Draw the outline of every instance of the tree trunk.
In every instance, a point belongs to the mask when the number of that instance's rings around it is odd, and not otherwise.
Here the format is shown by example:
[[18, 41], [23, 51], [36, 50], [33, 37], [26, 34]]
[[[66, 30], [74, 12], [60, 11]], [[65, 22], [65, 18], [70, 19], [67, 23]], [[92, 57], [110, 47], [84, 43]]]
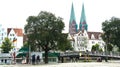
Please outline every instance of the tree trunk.
[[45, 55], [45, 64], [48, 64], [48, 46], [46, 44]]

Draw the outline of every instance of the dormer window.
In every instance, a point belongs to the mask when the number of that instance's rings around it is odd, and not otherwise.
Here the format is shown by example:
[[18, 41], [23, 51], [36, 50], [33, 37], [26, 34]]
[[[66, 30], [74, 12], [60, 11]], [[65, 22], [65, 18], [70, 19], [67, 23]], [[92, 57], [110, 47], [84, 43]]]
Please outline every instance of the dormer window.
[[14, 36], [14, 34], [10, 34], [10, 36]]

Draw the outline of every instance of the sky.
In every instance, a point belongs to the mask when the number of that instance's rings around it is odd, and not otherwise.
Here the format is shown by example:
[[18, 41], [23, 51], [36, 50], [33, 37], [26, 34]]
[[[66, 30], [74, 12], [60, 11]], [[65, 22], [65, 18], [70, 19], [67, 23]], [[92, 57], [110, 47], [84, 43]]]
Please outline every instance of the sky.
[[24, 29], [25, 24], [27, 24], [26, 19], [30, 16], [36, 16], [42, 11], [46, 11], [50, 12], [54, 14], [58, 17], [58, 16], [63, 18], [63, 20], [65, 24], [65, 28], [63, 32], [67, 33], [68, 31], [70, 16], [71, 8], [72, 2], [74, 6], [74, 8], [76, 19], [77, 24], [79, 24], [81, 15], [82, 3], [84, 3], [86, 18], [86, 19], [88, 26], [88, 31], [101, 32], [102, 32], [102, 22], [106, 21], [104, 20], [109, 20], [110, 18], [114, 16], [115, 17], [120, 18], [120, 7], [119, 9], [120, 3], [119, 5], [120, 1], [120, 0], [0, 0], [0, 25], [1, 23], [3, 27], [20, 28]]

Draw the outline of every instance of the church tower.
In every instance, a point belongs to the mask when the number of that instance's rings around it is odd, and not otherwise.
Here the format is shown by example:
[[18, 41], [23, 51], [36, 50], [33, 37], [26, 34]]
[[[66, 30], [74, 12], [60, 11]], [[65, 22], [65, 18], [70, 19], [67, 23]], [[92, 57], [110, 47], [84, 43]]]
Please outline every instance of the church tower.
[[88, 26], [86, 22], [86, 18], [85, 13], [84, 4], [82, 4], [82, 8], [80, 21], [79, 27], [80, 31], [85, 30], [87, 31], [88, 30]]
[[73, 3], [72, 2], [71, 13], [69, 23], [69, 31], [70, 35], [73, 35], [77, 33], [77, 27], [76, 20], [75, 16]]

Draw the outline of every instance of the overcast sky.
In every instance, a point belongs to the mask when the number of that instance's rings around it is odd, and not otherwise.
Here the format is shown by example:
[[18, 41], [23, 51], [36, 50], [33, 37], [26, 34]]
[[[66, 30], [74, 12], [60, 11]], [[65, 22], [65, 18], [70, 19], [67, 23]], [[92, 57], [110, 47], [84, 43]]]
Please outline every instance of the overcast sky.
[[71, 7], [73, 1], [74, 7], [74, 8], [76, 19], [77, 24], [79, 24], [80, 20], [82, 5], [82, 3], [84, 3], [86, 18], [88, 26], [88, 31], [96, 31], [98, 32], [103, 30], [101, 30], [102, 26], [101, 28], [102, 25], [101, 25], [103, 21], [108, 20], [113, 16], [120, 18], [120, 0], [0, 0], [0, 24], [1, 24], [6, 27], [23, 28], [25, 27], [23, 26], [27, 23], [26, 20], [29, 17], [27, 16], [35, 15], [33, 16], [39, 15], [37, 14], [41, 11], [46, 11], [51, 12], [57, 16], [58, 16], [62, 17], [64, 22], [65, 22], [65, 31], [63, 32], [68, 32], [69, 23]]

